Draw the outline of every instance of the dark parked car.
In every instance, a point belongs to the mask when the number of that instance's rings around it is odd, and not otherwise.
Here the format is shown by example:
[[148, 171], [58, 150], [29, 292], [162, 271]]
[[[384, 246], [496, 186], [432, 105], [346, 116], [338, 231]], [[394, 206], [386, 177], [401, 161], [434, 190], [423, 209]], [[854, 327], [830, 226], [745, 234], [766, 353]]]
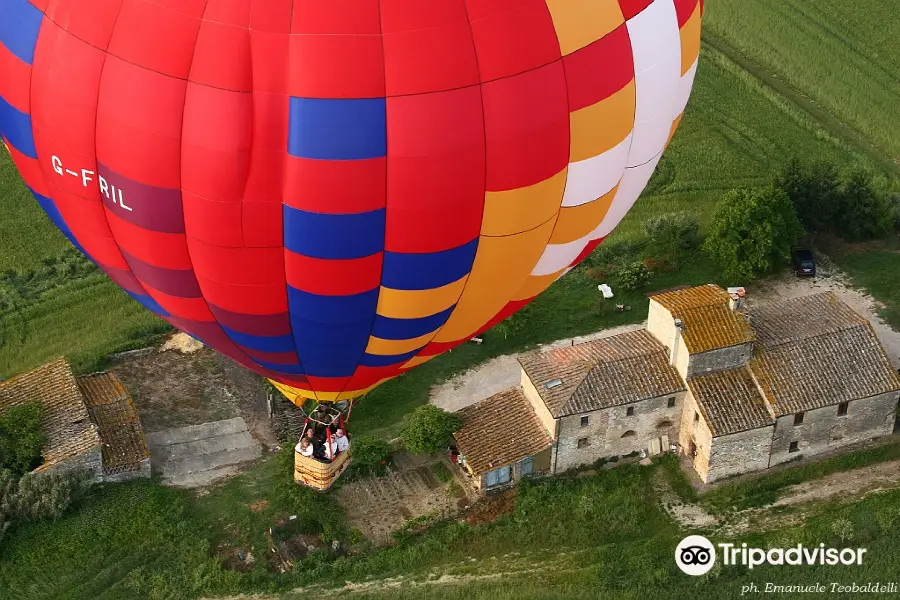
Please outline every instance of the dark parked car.
[[811, 251], [806, 249], [796, 249], [793, 254], [793, 262], [796, 276], [816, 276], [816, 266], [814, 257]]

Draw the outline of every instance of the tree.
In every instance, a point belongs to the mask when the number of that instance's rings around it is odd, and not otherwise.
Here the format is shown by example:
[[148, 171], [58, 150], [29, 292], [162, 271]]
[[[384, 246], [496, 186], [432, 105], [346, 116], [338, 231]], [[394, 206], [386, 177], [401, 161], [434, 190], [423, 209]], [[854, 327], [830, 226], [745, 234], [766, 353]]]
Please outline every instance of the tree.
[[840, 179], [837, 167], [832, 163], [825, 161], [805, 163], [795, 158], [790, 161], [776, 178], [775, 185], [786, 193], [795, 207], [798, 217], [805, 228], [811, 231], [828, 231], [837, 233], [836, 221], [840, 203]]
[[433, 454], [441, 451], [446, 447], [452, 434], [460, 428], [461, 422], [458, 415], [447, 412], [434, 405], [426, 404], [415, 409], [408, 415], [403, 424], [400, 432], [400, 436], [407, 450], [415, 454]]
[[41, 452], [46, 440], [41, 428], [43, 405], [39, 402], [32, 402], [24, 404], [11, 406], [0, 412], [0, 468], [6, 468], [19, 475], [28, 472], [40, 464], [41, 460]]
[[751, 189], [735, 190], [727, 193], [716, 207], [710, 233], [704, 245], [704, 249], [723, 271], [723, 275], [736, 283], [751, 281], [756, 275], [770, 272], [781, 263], [789, 259], [793, 246], [803, 231], [795, 209], [787, 194], [780, 188], [770, 187], [761, 190]]
[[648, 250], [650, 256], [659, 260], [676, 261], [698, 247], [701, 241], [699, 223], [696, 217], [689, 213], [682, 211], [653, 217], [644, 222], [644, 232], [648, 239]]
[[840, 188], [840, 199], [837, 217], [839, 226], [835, 232], [848, 241], [859, 241], [881, 237], [887, 234], [894, 226], [893, 208], [886, 194], [876, 193], [871, 174], [861, 169], [856, 169], [847, 174]]

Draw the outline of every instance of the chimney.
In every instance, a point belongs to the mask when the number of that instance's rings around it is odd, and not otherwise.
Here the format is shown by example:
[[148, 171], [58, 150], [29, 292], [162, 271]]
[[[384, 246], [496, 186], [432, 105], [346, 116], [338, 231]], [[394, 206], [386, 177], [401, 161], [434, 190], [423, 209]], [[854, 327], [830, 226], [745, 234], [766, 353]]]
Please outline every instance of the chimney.
[[729, 303], [730, 310], [737, 311], [744, 309], [744, 299], [746, 295], [746, 291], [744, 287], [729, 287], [727, 290], [730, 298]]

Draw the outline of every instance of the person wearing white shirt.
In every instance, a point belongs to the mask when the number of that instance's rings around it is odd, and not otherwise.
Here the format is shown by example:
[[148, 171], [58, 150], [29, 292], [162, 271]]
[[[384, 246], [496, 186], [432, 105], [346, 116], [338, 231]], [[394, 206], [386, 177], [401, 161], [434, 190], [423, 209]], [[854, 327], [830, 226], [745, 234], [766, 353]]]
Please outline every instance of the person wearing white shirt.
[[309, 457], [313, 457], [313, 446], [307, 437], [303, 437], [298, 443], [295, 448], [302, 456]]
[[332, 439], [335, 445], [336, 450], [336, 454], [346, 451], [349, 447], [349, 440], [346, 435], [343, 429], [338, 428], [335, 433]]

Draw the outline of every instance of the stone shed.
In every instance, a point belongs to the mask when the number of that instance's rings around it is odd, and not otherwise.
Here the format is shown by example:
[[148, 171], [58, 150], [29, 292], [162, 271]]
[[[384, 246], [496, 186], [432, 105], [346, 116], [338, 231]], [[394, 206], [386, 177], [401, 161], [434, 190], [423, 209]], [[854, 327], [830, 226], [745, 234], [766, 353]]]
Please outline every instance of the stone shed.
[[551, 468], [551, 439], [520, 388], [516, 387], [499, 393], [460, 411], [461, 427], [454, 435], [460, 455], [460, 465], [471, 478], [474, 487], [482, 491], [506, 486], [518, 482], [522, 477], [547, 475]]
[[150, 477], [150, 460], [137, 409], [127, 391], [114, 373], [101, 373], [75, 378], [66, 358], [60, 358], [33, 370], [0, 382], [0, 410], [13, 405], [37, 401], [44, 405], [42, 429], [48, 441], [42, 451], [43, 462], [35, 472], [64, 472], [74, 470], [83, 470], [89, 472], [93, 481], [121, 481], [133, 477]]

